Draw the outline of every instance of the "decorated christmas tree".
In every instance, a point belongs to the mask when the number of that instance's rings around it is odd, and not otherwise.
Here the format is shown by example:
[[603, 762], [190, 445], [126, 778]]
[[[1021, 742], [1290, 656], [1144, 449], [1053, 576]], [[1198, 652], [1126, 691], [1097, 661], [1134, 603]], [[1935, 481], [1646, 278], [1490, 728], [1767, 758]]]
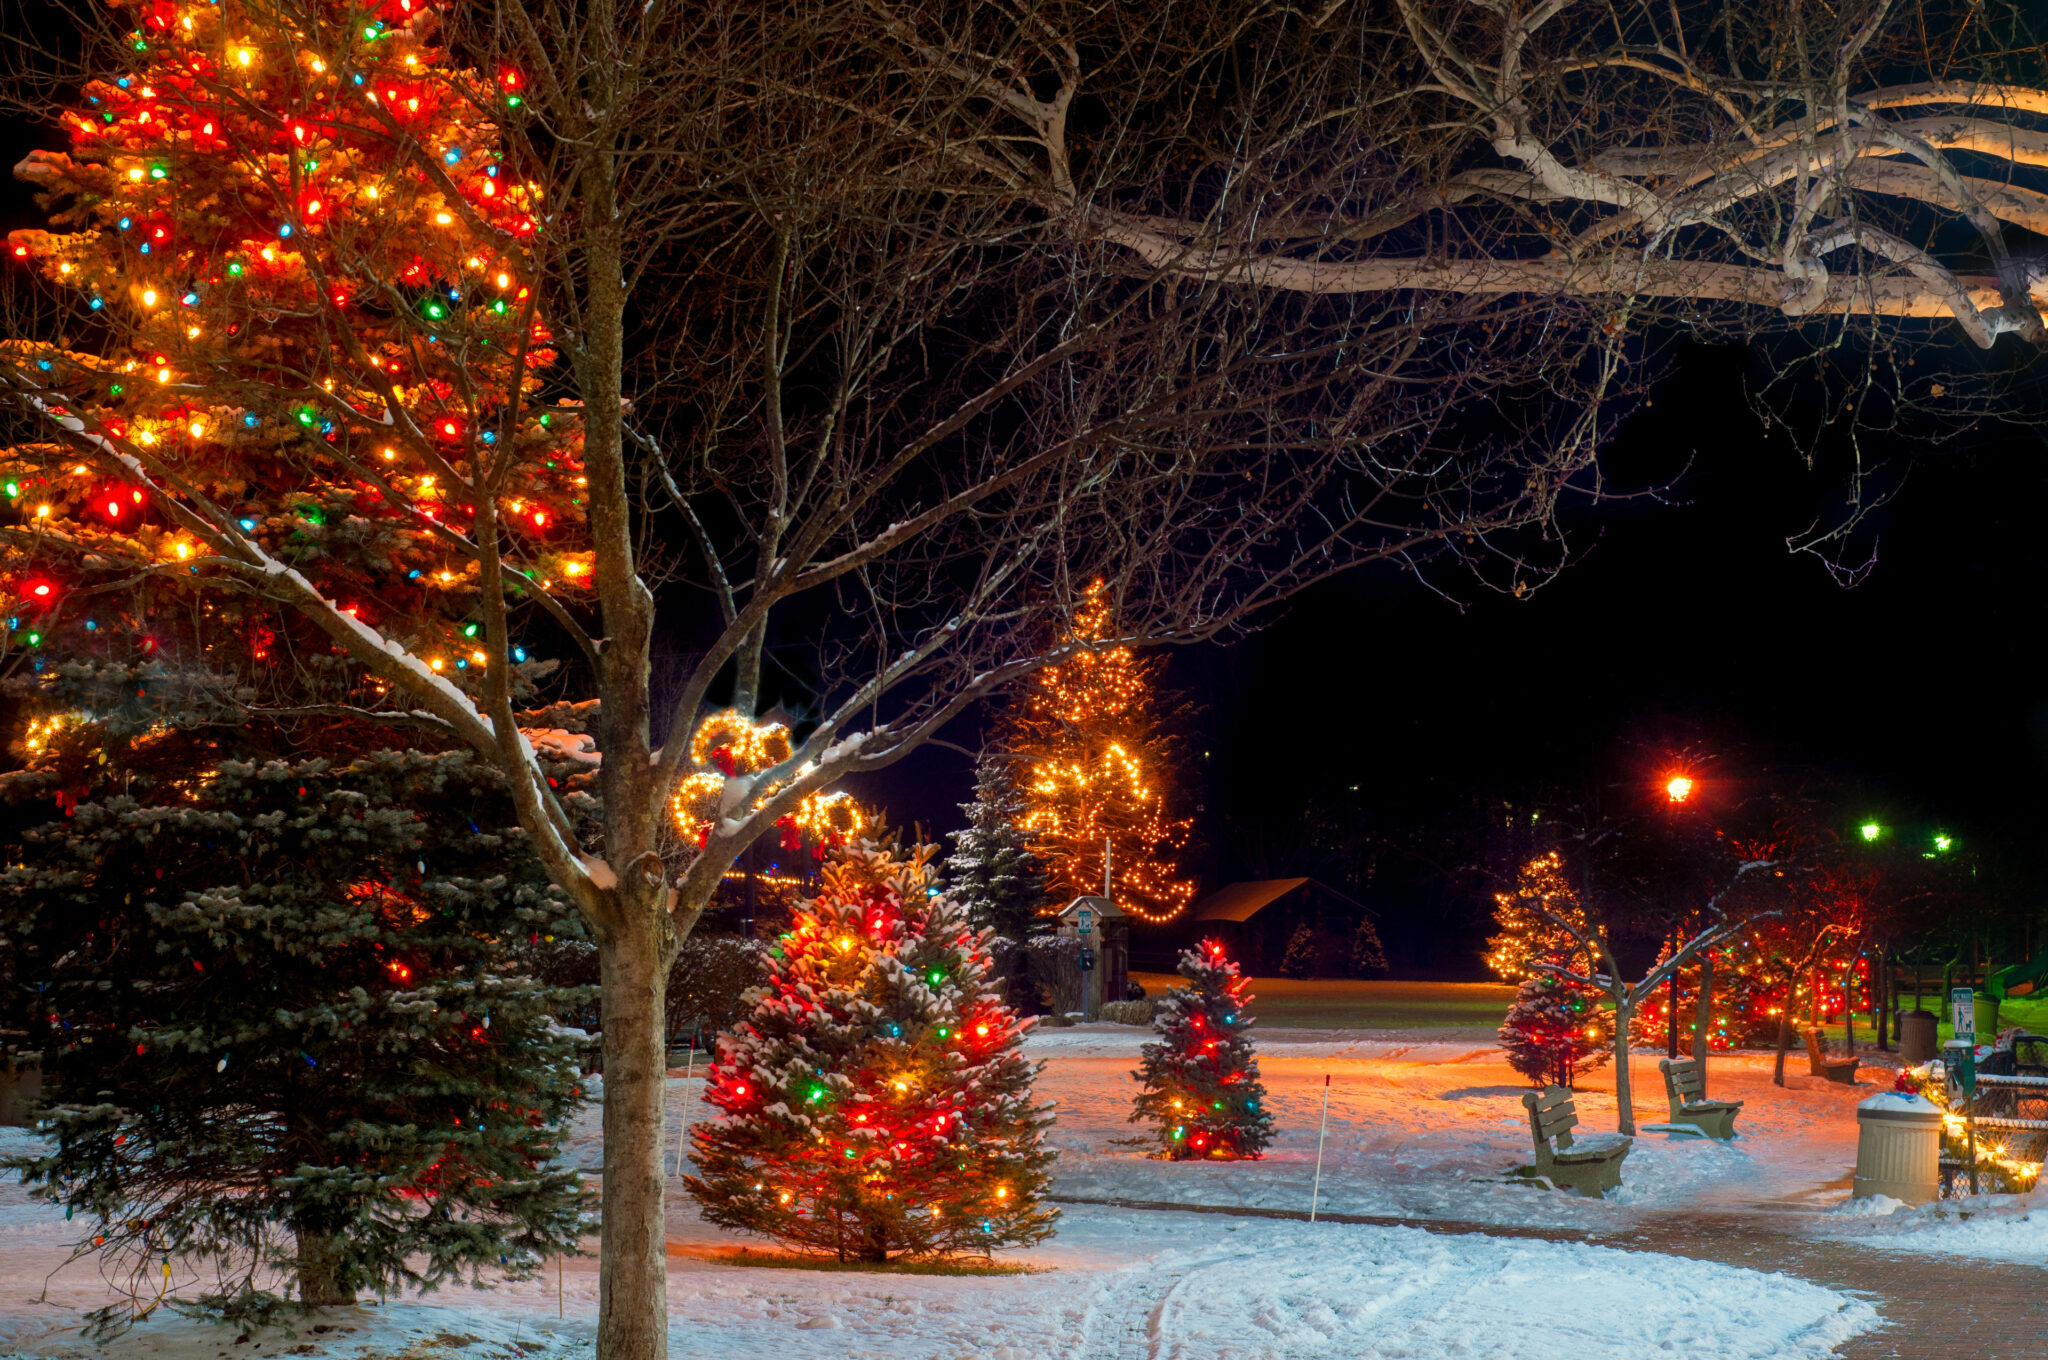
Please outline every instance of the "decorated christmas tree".
[[1553, 1085], [1574, 1086], [1577, 1074], [1606, 1062], [1611, 1056], [1611, 1016], [1599, 1006], [1600, 992], [1540, 970], [1524, 979], [1498, 1033], [1511, 1065], [1538, 1086]]
[[1488, 940], [1486, 962], [1503, 980], [1518, 981], [1535, 975], [1542, 960], [1565, 961], [1584, 955], [1581, 946], [1556, 918], [1589, 928], [1576, 892], [1566, 878], [1563, 857], [1554, 851], [1535, 857], [1521, 867], [1515, 890], [1495, 895], [1495, 910], [1498, 932]]
[[10, 646], [122, 662], [153, 653], [155, 620], [174, 610], [192, 621], [192, 659], [218, 671], [235, 666], [262, 698], [379, 707], [396, 686], [474, 746], [478, 707], [497, 713], [524, 694], [538, 664], [507, 634], [539, 619], [540, 637], [573, 638], [593, 573], [584, 533], [580, 416], [542, 392], [557, 359], [523, 248], [537, 230], [538, 194], [502, 161], [498, 122], [521, 116], [521, 76], [510, 69], [482, 75], [448, 63], [429, 4], [398, 0], [349, 11], [282, 16], [234, 4], [134, 3], [126, 66], [84, 84], [82, 105], [64, 119], [69, 151], [33, 151], [16, 173], [34, 183], [60, 232], [15, 231], [9, 253], [47, 285], [52, 327], [0, 348], [0, 364], [47, 420], [0, 451]]
[[722, 1114], [692, 1129], [698, 1174], [685, 1181], [707, 1220], [846, 1260], [933, 1257], [1035, 1243], [1050, 1235], [1056, 1213], [1042, 1203], [1053, 1155], [1040, 1145], [1051, 1111], [1032, 1102], [1033, 1069], [1020, 1043], [1029, 1024], [1002, 1004], [991, 982], [986, 931], [976, 932], [950, 897], [929, 894], [931, 846], [902, 855], [892, 846], [864, 842], [842, 848], [824, 868], [822, 893], [801, 905], [792, 929], [771, 952], [765, 981], [750, 1015], [720, 1040], [705, 1097]]
[[1002, 726], [1002, 740], [1023, 766], [1024, 826], [1043, 865], [1049, 896], [1058, 903], [1103, 891], [1106, 844], [1113, 897], [1119, 907], [1144, 921], [1161, 922], [1175, 918], [1193, 899], [1193, 881], [1182, 874], [1176, 860], [1186, 844], [1191, 821], [1176, 814], [1178, 791], [1174, 786], [1176, 743], [1156, 682], [1162, 664], [1116, 644], [1113, 604], [1097, 582], [1074, 618], [1070, 641], [1081, 647], [1061, 665], [1040, 670], [1026, 683]]
[[[0, 781], [15, 829], [0, 893], [8, 986], [4, 1021], [41, 1053], [52, 1151], [16, 1164], [41, 1195], [63, 1204], [108, 1275], [133, 1277], [142, 1288], [96, 1318], [102, 1329], [119, 1329], [171, 1288], [173, 1301], [256, 1320], [282, 1304], [269, 1281], [280, 1271], [303, 1308], [497, 1272], [528, 1276], [549, 1255], [575, 1250], [586, 1225], [576, 1174], [556, 1164], [566, 1119], [580, 1103], [579, 1051], [552, 1019], [581, 1001], [508, 966], [506, 944], [579, 930], [512, 823], [509, 798], [464, 755], [385, 751], [347, 762], [304, 757], [294, 734], [217, 722], [137, 724], [64, 713], [36, 721], [23, 745], [27, 768]], [[95, 681], [131, 689], [137, 675], [100, 671]]]
[[1178, 970], [1189, 984], [1171, 989], [1155, 1007], [1153, 1023], [1161, 1041], [1144, 1045], [1136, 1078], [1142, 1086], [1130, 1121], [1152, 1123], [1158, 1132], [1162, 1155], [1175, 1160], [1193, 1158], [1258, 1158], [1272, 1136], [1273, 1126], [1253, 1051], [1247, 982], [1218, 941], [1210, 940], [1182, 954]]

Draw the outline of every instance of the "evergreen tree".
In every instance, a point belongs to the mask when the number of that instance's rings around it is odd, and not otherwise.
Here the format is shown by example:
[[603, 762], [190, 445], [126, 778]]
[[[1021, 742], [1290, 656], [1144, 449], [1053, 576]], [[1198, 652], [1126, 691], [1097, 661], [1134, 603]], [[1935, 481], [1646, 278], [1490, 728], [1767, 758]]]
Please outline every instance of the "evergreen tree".
[[959, 806], [969, 819], [966, 827], [948, 834], [955, 848], [945, 863], [946, 894], [963, 907], [972, 926], [995, 932], [989, 944], [1007, 971], [1027, 939], [1045, 929], [1048, 919], [1041, 914], [1048, 904], [1041, 864], [1022, 825], [1027, 806], [1004, 761], [985, 756], [979, 764], [974, 801]]
[[[358, 1291], [427, 1287], [489, 1268], [524, 1277], [548, 1255], [574, 1250], [585, 1225], [576, 1174], [554, 1165], [566, 1119], [580, 1103], [578, 1053], [551, 1017], [579, 1001], [507, 968], [507, 947], [579, 928], [513, 827], [508, 797], [464, 755], [385, 751], [346, 764], [283, 754], [292, 744], [275, 731], [53, 716], [30, 729], [27, 769], [0, 780], [16, 828], [0, 895], [8, 962], [7, 1019], [42, 1051], [51, 1152], [13, 1163], [40, 1194], [84, 1215], [111, 1272], [204, 1267], [220, 1284], [190, 1303], [242, 1317], [262, 1317], [282, 1304], [263, 1284], [272, 1269], [292, 1278], [302, 1308], [352, 1302]], [[103, 1330], [134, 1320], [126, 1302], [96, 1318]]]
[[1358, 976], [1380, 976], [1390, 971], [1381, 940], [1370, 918], [1362, 916], [1353, 935], [1351, 950], [1351, 963], [1354, 974]]
[[1163, 663], [1111, 643], [1116, 633], [1112, 605], [1099, 581], [1076, 613], [1068, 641], [1082, 646], [1060, 665], [1039, 670], [1025, 683], [1001, 726], [1002, 743], [1023, 765], [1024, 825], [1040, 859], [1051, 898], [1062, 903], [1103, 891], [1105, 842], [1110, 846], [1111, 897], [1126, 911], [1145, 921], [1162, 922], [1177, 916], [1192, 901], [1194, 882], [1182, 875], [1177, 861], [1187, 842], [1191, 821], [1176, 815], [1178, 743], [1156, 682]]
[[1161, 1155], [1177, 1160], [1191, 1158], [1258, 1158], [1273, 1135], [1273, 1126], [1253, 1053], [1247, 981], [1216, 940], [1182, 953], [1178, 970], [1190, 985], [1171, 989], [1156, 1005], [1153, 1023], [1161, 1041], [1144, 1045], [1136, 1078], [1143, 1084], [1130, 1121], [1154, 1123], [1161, 1140]]
[[884, 1261], [895, 1255], [925, 1257], [1035, 1243], [1050, 1235], [1056, 1212], [1042, 1204], [1053, 1155], [1040, 1144], [1051, 1110], [1032, 1104], [1033, 1067], [1021, 1050], [1028, 1024], [1003, 1005], [991, 983], [986, 931], [974, 932], [962, 907], [944, 895], [929, 895], [931, 846], [902, 857], [894, 848], [865, 842], [839, 850], [824, 869], [821, 894], [800, 906], [792, 930], [770, 951], [766, 977], [750, 1016], [720, 1040], [705, 1096], [723, 1115], [692, 1130], [699, 1174], [685, 1181], [707, 1220], [845, 1259]]
[[1307, 979], [1313, 975], [1319, 962], [1321, 941], [1317, 930], [1306, 921], [1298, 925], [1290, 937], [1278, 969], [1284, 976], [1297, 979]]
[[1600, 992], [1545, 972], [1536, 972], [1524, 979], [1498, 1033], [1511, 1065], [1539, 1087], [1553, 1084], [1571, 1087], [1579, 1073], [1606, 1062], [1611, 1055], [1611, 1018], [1599, 1005]]
[[1563, 858], [1556, 850], [1534, 857], [1521, 867], [1514, 892], [1495, 894], [1495, 913], [1498, 931], [1488, 942], [1486, 963], [1504, 980], [1517, 981], [1535, 975], [1539, 961], [1583, 956], [1582, 946], [1546, 912], [1565, 918], [1585, 930], [1592, 929], [1575, 890], [1566, 879]]

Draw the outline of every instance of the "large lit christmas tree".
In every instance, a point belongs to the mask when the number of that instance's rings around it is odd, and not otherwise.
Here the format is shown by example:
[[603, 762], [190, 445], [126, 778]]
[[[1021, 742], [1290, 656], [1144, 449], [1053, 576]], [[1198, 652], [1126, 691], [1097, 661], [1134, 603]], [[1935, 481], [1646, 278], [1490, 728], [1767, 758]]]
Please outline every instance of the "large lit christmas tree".
[[1001, 1002], [992, 984], [985, 940], [947, 896], [929, 894], [931, 846], [903, 856], [892, 847], [862, 843], [844, 848], [825, 866], [823, 892], [801, 906], [793, 928], [771, 953], [766, 980], [751, 1014], [719, 1043], [705, 1098], [722, 1113], [692, 1129], [698, 1174], [685, 1181], [707, 1220], [845, 1259], [941, 1256], [1035, 1243], [1049, 1235], [1057, 1213], [1041, 1203], [1053, 1156], [1040, 1145], [1051, 1111], [1032, 1102], [1033, 1069], [1020, 1045], [1028, 1025]]
[[[544, 612], [552, 636], [581, 636], [569, 611], [589, 585], [577, 414], [543, 405], [543, 383], [556, 358], [521, 249], [537, 228], [537, 192], [501, 165], [496, 120], [519, 116], [521, 77], [510, 69], [485, 77], [449, 66], [426, 4], [398, 0], [325, 16], [310, 30], [239, 4], [135, 4], [129, 68], [86, 83], [66, 152], [33, 152], [20, 168], [63, 233], [14, 232], [10, 253], [50, 284], [62, 342], [12, 341], [5, 363], [50, 425], [2, 451], [12, 644], [120, 660], [150, 647], [150, 618], [190, 591], [209, 666], [244, 664], [244, 679], [267, 694], [286, 682], [327, 702], [373, 705], [401, 678], [451, 695], [441, 720], [457, 728], [479, 706], [506, 716], [536, 665], [518, 645], [503, 651], [516, 676], [486, 676], [484, 644]], [[484, 573], [474, 544], [502, 544], [505, 568]]]
[[1545, 962], [1570, 964], [1575, 957], [1584, 962], [1584, 947], [1558, 920], [1568, 921], [1586, 931], [1590, 928], [1576, 892], [1566, 877], [1563, 857], [1552, 850], [1529, 861], [1521, 867], [1514, 891], [1495, 894], [1497, 933], [1487, 941], [1486, 963], [1505, 981], [1518, 981], [1536, 974]]
[[1160, 1041], [1143, 1045], [1137, 1077], [1142, 1087], [1130, 1120], [1153, 1124], [1161, 1142], [1161, 1155], [1170, 1158], [1258, 1158], [1272, 1137], [1273, 1123], [1253, 1052], [1249, 984], [1216, 940], [1182, 953], [1178, 972], [1189, 981], [1159, 1000], [1152, 1020]]
[[1024, 686], [1002, 728], [1002, 743], [1023, 766], [1024, 825], [1041, 860], [1051, 897], [1060, 902], [1103, 891], [1106, 852], [1110, 858], [1111, 895], [1118, 906], [1143, 920], [1162, 923], [1178, 915], [1193, 898], [1193, 882], [1181, 874], [1175, 858], [1186, 845], [1191, 821], [1174, 813], [1174, 740], [1155, 683], [1162, 665], [1115, 644], [1114, 608], [1101, 582], [1094, 584], [1074, 617], [1070, 642], [1080, 645], [1063, 664], [1038, 671]]
[[[0, 780], [14, 830], [0, 887], [0, 928], [6, 943], [4, 1021], [41, 1054], [53, 1150], [20, 1163], [28, 1183], [65, 1207], [106, 1274], [139, 1279], [139, 1306], [124, 1298], [97, 1317], [103, 1329], [124, 1326], [173, 1285], [174, 1301], [256, 1321], [277, 1309], [273, 1272], [282, 1272], [298, 1305], [313, 1307], [493, 1272], [530, 1275], [547, 1256], [575, 1250], [586, 1228], [576, 1174], [556, 1163], [567, 1117], [580, 1102], [580, 1052], [553, 1020], [582, 999], [519, 973], [505, 945], [579, 929], [525, 845], [502, 790], [465, 755], [386, 751], [348, 762], [304, 757], [296, 735], [231, 722], [95, 720], [60, 713], [32, 724], [22, 752], [28, 768]], [[127, 693], [163, 675], [110, 667], [89, 677], [99, 688]]]

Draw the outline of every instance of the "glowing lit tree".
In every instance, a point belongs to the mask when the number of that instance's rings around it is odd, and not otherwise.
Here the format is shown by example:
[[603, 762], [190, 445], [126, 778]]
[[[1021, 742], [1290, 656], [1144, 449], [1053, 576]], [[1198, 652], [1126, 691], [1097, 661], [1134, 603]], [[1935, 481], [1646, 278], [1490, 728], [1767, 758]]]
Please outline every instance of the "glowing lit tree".
[[862, 843], [842, 848], [825, 867], [823, 892], [801, 906], [792, 929], [772, 951], [756, 1005], [735, 1031], [720, 1038], [705, 1097], [722, 1114], [693, 1128], [698, 1174], [685, 1182], [707, 1220], [848, 1260], [941, 1256], [1038, 1242], [1050, 1234], [1057, 1213], [1041, 1203], [1053, 1157], [1040, 1143], [1051, 1109], [1032, 1103], [1033, 1065], [1022, 1055], [1022, 1037], [1031, 1024], [1004, 1005], [992, 983], [986, 931], [976, 933], [950, 897], [929, 895], [931, 846], [902, 857], [892, 847]]
[[1100, 582], [1091, 587], [1074, 617], [1068, 642], [1079, 646], [1065, 662], [1035, 673], [1019, 693], [1003, 726], [1003, 743], [1024, 769], [1022, 825], [1030, 835], [1053, 899], [1062, 902], [1103, 891], [1106, 852], [1113, 900], [1125, 910], [1146, 921], [1161, 922], [1175, 918], [1192, 900], [1194, 884], [1179, 874], [1176, 856], [1185, 846], [1191, 821], [1173, 814], [1175, 744], [1155, 685], [1163, 661], [1143, 658], [1119, 642], [1112, 600]]
[[1178, 970], [1188, 985], [1173, 988], [1157, 1003], [1152, 1024], [1160, 1040], [1143, 1046], [1136, 1079], [1142, 1084], [1130, 1120], [1153, 1124], [1160, 1142], [1160, 1155], [1173, 1160], [1258, 1158], [1272, 1138], [1273, 1123], [1253, 1052], [1249, 983], [1218, 941], [1211, 940], [1182, 953]]
[[1498, 930], [1488, 941], [1486, 962], [1505, 981], [1522, 981], [1545, 969], [1564, 964], [1579, 948], [1571, 927], [1584, 928], [1587, 922], [1577, 894], [1565, 877], [1563, 856], [1554, 850], [1533, 858], [1521, 866], [1514, 891], [1495, 894], [1495, 914]]
[[[15, 1163], [38, 1193], [79, 1214], [80, 1246], [136, 1292], [95, 1316], [102, 1330], [129, 1325], [174, 1282], [181, 1301], [250, 1321], [274, 1312], [279, 1273], [302, 1308], [353, 1303], [359, 1291], [423, 1288], [490, 1270], [525, 1278], [548, 1256], [575, 1250], [588, 1226], [576, 1173], [557, 1162], [566, 1120], [581, 1102], [580, 1051], [553, 1020], [583, 998], [522, 973], [507, 943], [580, 930], [572, 909], [540, 872], [499, 783], [467, 754], [384, 751], [343, 763], [302, 756], [298, 738], [236, 722], [87, 720], [61, 713], [33, 723], [23, 746], [28, 768], [0, 779], [12, 830], [0, 895], [7, 1023], [41, 1053], [52, 1150]], [[137, 674], [120, 668], [93, 678], [132, 697]]]
[[1559, 977], [1555, 972], [1537, 971], [1525, 977], [1497, 1034], [1512, 1066], [1538, 1086], [1553, 1084], [1573, 1086], [1578, 1073], [1608, 1061], [1612, 1040], [1608, 1015], [1600, 1006], [1601, 995], [1597, 990]]

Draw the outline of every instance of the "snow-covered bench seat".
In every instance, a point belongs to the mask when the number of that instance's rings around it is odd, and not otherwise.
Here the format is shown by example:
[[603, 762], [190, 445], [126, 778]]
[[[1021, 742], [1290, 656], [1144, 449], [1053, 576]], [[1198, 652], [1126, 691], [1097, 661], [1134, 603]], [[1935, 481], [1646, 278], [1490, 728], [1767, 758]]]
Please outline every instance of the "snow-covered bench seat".
[[1704, 1099], [1704, 1065], [1696, 1059], [1659, 1059], [1659, 1067], [1664, 1077], [1672, 1124], [1691, 1124], [1708, 1137], [1727, 1139], [1735, 1137], [1734, 1118], [1742, 1107], [1742, 1101], [1710, 1101]]
[[1827, 1080], [1839, 1084], [1854, 1085], [1859, 1062], [1854, 1055], [1829, 1056], [1824, 1050], [1821, 1030], [1811, 1027], [1806, 1029], [1805, 1036], [1809, 1057], [1811, 1075], [1822, 1076]]
[[1633, 1138], [1617, 1134], [1594, 1134], [1575, 1139], [1571, 1132], [1579, 1123], [1571, 1090], [1553, 1085], [1538, 1093], [1524, 1094], [1521, 1099], [1528, 1111], [1534, 1144], [1536, 1172], [1560, 1189], [1569, 1188], [1599, 1199], [1605, 1190], [1620, 1186], [1620, 1167], [1633, 1144]]

